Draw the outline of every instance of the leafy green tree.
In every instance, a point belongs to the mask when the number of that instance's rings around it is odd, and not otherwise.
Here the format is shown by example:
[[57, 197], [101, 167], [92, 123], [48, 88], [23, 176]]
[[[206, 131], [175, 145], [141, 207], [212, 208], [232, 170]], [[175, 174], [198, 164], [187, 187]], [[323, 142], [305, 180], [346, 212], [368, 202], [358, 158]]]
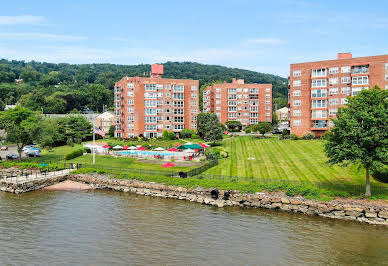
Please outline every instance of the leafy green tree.
[[365, 197], [371, 197], [370, 180], [370, 168], [375, 163], [388, 164], [388, 91], [375, 87], [369, 90], [364, 90], [355, 97], [349, 97], [347, 105], [343, 108], [339, 108], [337, 115], [337, 119], [333, 119], [334, 127], [326, 134], [327, 142], [325, 146], [325, 150], [331, 164], [349, 164], [347, 163], [361, 164], [366, 169], [366, 190]]
[[45, 98], [45, 100], [44, 113], [51, 114], [61, 114], [65, 113], [66, 107], [66, 101], [62, 98], [52, 95]]
[[254, 125], [252, 131], [256, 132], [258, 131], [264, 137], [265, 134], [271, 132], [273, 129], [273, 127], [270, 122], [261, 122], [259, 123]]
[[229, 120], [231, 121], [227, 121], [225, 124], [227, 128], [230, 132], [240, 132], [242, 129], [242, 125], [240, 121], [234, 120]]
[[0, 111], [3, 111], [5, 107], [5, 103], [0, 99]]
[[214, 142], [220, 140], [222, 140], [223, 136], [223, 131], [217, 115], [213, 113], [199, 113], [197, 117], [197, 130], [200, 137], [206, 141], [210, 141]]
[[274, 126], [278, 125], [279, 122], [278, 117], [276, 112], [273, 112], [272, 117], [272, 123], [270, 123]]
[[60, 133], [62, 136], [64, 141], [70, 140], [74, 143], [76, 139], [80, 139], [83, 140], [88, 137], [92, 136], [92, 126], [90, 122], [86, 120], [85, 116], [79, 115], [71, 115], [66, 117], [57, 119], [58, 128]]
[[108, 135], [111, 137], [114, 137], [115, 127], [115, 125], [111, 125], [109, 129]]
[[7, 141], [11, 142], [16, 144], [19, 155], [20, 160], [23, 147], [34, 142], [39, 140], [42, 130], [41, 116], [37, 113], [23, 107], [17, 106], [16, 108], [8, 110], [0, 113], [0, 128], [6, 131], [7, 137]]
[[191, 138], [193, 134], [194, 136], [195, 132], [196, 131], [189, 129], [183, 129], [180, 134], [181, 136], [181, 138]]

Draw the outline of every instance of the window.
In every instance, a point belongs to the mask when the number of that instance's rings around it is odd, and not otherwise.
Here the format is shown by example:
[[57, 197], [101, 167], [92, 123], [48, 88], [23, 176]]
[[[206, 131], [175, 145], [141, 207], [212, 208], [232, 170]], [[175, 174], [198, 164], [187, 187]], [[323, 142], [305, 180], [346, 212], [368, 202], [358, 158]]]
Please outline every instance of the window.
[[221, 98], [221, 94], [216, 94], [216, 98]]
[[293, 102], [293, 106], [301, 106], [301, 100], [294, 100]]
[[165, 84], [165, 90], [171, 90], [171, 85], [169, 84]]
[[342, 67], [341, 68], [341, 73], [350, 73], [351, 68], [349, 67], [351, 66], [344, 66]]
[[237, 101], [228, 101], [228, 106], [236, 106], [237, 105]]
[[293, 116], [301, 116], [301, 110], [293, 110]]
[[270, 100], [266, 100], [266, 104], [270, 104], [272, 102]]
[[342, 87], [341, 89], [341, 93], [344, 94], [345, 94], [349, 95], [350, 93], [350, 87]]
[[250, 106], [258, 106], [259, 104], [260, 103], [256, 100], [252, 100], [250, 101], [249, 102]]
[[233, 106], [229, 106], [228, 109], [229, 112], [236, 112], [237, 111], [237, 107]]
[[350, 83], [351, 82], [351, 78], [349, 77], [341, 77], [341, 83], [344, 83], [342, 84], [346, 83]]
[[173, 90], [175, 92], [184, 92], [184, 85], [174, 85]]
[[311, 81], [313, 82], [312, 83], [311, 87], [326, 87], [327, 85], [327, 80], [325, 79], [315, 79]]
[[355, 85], [364, 85], [369, 84], [369, 81], [368, 76], [359, 76], [357, 77], [353, 77], [352, 80], [352, 84]]
[[128, 91], [127, 96], [129, 97], [133, 97], [134, 96], [134, 92], [132, 91]]
[[115, 102], [114, 106], [116, 107], [114, 108], [120, 108], [120, 102]]
[[176, 115], [184, 115], [184, 109], [173, 109], [173, 114]]
[[312, 108], [323, 108], [327, 107], [327, 100], [312, 100]]
[[293, 92], [293, 96], [301, 96], [301, 90], [294, 90]]
[[116, 124], [117, 124], [121, 123], [121, 119], [118, 117], [116, 117]]
[[329, 90], [329, 94], [332, 95], [338, 94], [338, 88], [330, 88]]
[[115, 115], [118, 116], [121, 114], [120, 110], [115, 110]]
[[314, 120], [312, 126], [314, 128], [327, 128], [327, 121], [325, 120]]
[[197, 98], [197, 94], [196, 93], [192, 93], [191, 96], [191, 98]]
[[266, 112], [266, 116], [271, 116], [271, 113], [270, 112]]
[[332, 105], [338, 105], [339, 103], [339, 99], [337, 98], [333, 98], [329, 99], [329, 104]]
[[327, 110], [313, 110], [312, 113], [312, 118], [327, 118]]
[[130, 130], [134, 129], [134, 124], [128, 124], [128, 129]]
[[293, 77], [300, 77], [301, 75], [301, 70], [297, 70], [293, 71]]
[[326, 77], [327, 75], [327, 69], [323, 68], [319, 69], [313, 69], [312, 72], [312, 77]]
[[157, 101], [155, 100], [145, 100], [145, 107], [157, 107]]
[[329, 111], [329, 115], [336, 115], [338, 110], [339, 109], [330, 109]]
[[196, 123], [192, 123], [191, 126], [192, 128], [196, 128], [197, 124], [196, 126]]
[[228, 97], [228, 99], [233, 100], [237, 99], [237, 95], [235, 94], [229, 94]]
[[145, 130], [149, 131], [153, 131], [157, 130], [157, 125], [147, 124], [145, 126]]
[[127, 102], [128, 105], [134, 105], [134, 100], [133, 99], [129, 99]]
[[338, 78], [336, 77], [334, 78], [330, 78], [329, 80], [329, 84], [335, 85], [333, 84], [338, 84]]
[[250, 90], [248, 88], [244, 88], [243, 91], [245, 93], [246, 93]]
[[197, 91], [197, 86], [196, 85], [192, 85], [191, 87], [191, 91]]
[[173, 93], [173, 99], [184, 99], [184, 93]]
[[145, 84], [145, 90], [148, 91], [156, 91], [157, 89], [157, 88], [156, 84]]
[[146, 116], [145, 119], [145, 123], [157, 123], [157, 117], [155, 116], [149, 117], [151, 116]]
[[253, 95], [249, 95], [249, 99], [257, 99], [260, 97], [256, 94], [251, 94]]
[[360, 74], [369, 73], [369, 66], [367, 65], [362, 65], [358, 66], [353, 66], [352, 70], [352, 74]]
[[236, 93], [236, 88], [228, 88], [228, 94], [235, 93]]
[[121, 92], [121, 88], [119, 87], [115, 87], [115, 93], [120, 93]]
[[154, 92], [145, 92], [144, 94], [144, 98], [155, 99], [156, 99], [158, 94]]
[[116, 94], [115, 97], [115, 101], [120, 101], [121, 95], [122, 94]]
[[341, 98], [341, 104], [347, 104], [348, 100], [347, 98]]
[[216, 92], [220, 92], [221, 90], [221, 88], [216, 88]]
[[271, 98], [271, 95], [270, 94], [266, 94], [265, 97], [267, 98]]
[[216, 100], [216, 104], [221, 104], [221, 101], [220, 100]]
[[266, 92], [270, 92], [272, 90], [270, 88], [266, 88]]
[[147, 108], [145, 110], [145, 115], [156, 115], [157, 113], [157, 109]]
[[132, 83], [128, 83], [127, 86], [127, 88], [131, 88], [130, 89], [134, 88], [134, 85]]
[[128, 113], [134, 113], [134, 108], [132, 107], [128, 107]]
[[385, 70], [388, 71], [388, 63], [385, 63]]
[[196, 114], [197, 112], [197, 108], [191, 108], [191, 112], [192, 114]]
[[174, 107], [184, 107], [184, 101], [174, 101], [173, 104]]
[[258, 107], [256, 106], [250, 106], [249, 108], [250, 112], [257, 112], [258, 111]]
[[312, 98], [327, 97], [327, 89], [314, 89], [316, 90], [311, 90], [311, 96]]
[[258, 94], [259, 93], [259, 89], [257, 88], [251, 88], [250, 91], [251, 94]]
[[257, 118], [258, 117], [258, 113], [250, 113], [250, 117], [253, 118]]
[[271, 107], [270, 106], [266, 106], [265, 109], [267, 110], [271, 110]]
[[250, 119], [250, 124], [258, 124], [258, 119]]
[[385, 80], [388, 81], [388, 74], [385, 75]]
[[332, 67], [330, 68], [329, 69], [329, 74], [338, 74], [339, 72], [339, 68], [337, 67]]
[[134, 116], [128, 116], [127, 120], [128, 118], [128, 121], [132, 121], [130, 122], [134, 121]]
[[301, 85], [301, 80], [294, 80], [293, 82], [293, 86], [296, 87], [302, 86]]
[[184, 123], [184, 117], [174, 117], [174, 123]]
[[237, 118], [237, 113], [228, 113], [228, 118]]
[[353, 87], [352, 90], [352, 96], [356, 96], [358, 94], [363, 90], [361, 89], [365, 89], [362, 87]]
[[220, 105], [219, 107], [218, 105], [216, 108], [217, 111], [220, 111], [221, 109]]
[[301, 124], [301, 120], [293, 120], [293, 126], [300, 126]]

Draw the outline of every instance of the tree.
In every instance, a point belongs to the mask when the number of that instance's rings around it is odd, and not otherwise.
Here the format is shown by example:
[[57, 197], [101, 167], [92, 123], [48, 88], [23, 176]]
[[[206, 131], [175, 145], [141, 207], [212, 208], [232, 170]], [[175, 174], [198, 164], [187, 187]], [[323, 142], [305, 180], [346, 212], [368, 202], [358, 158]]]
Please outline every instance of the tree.
[[108, 135], [111, 137], [114, 137], [115, 127], [115, 125], [111, 125], [109, 129]]
[[90, 122], [86, 120], [85, 116], [79, 115], [71, 115], [66, 117], [57, 119], [58, 127], [59, 131], [64, 139], [64, 141], [70, 140], [74, 142], [78, 139], [82, 140], [92, 135], [92, 126]]
[[7, 141], [17, 144], [17, 150], [19, 154], [19, 159], [21, 159], [21, 155], [23, 147], [36, 141], [39, 141], [42, 132], [42, 128], [41, 117], [39, 113], [30, 110], [19, 106], [18, 106], [13, 109], [0, 113], [0, 128], [6, 131], [7, 137]]
[[273, 129], [273, 127], [270, 122], [260, 122], [260, 123], [253, 126], [253, 131], [255, 132], [259, 131], [258, 132], [264, 136], [266, 132], [267, 133], [271, 132]]
[[181, 138], [191, 138], [193, 134], [194, 136], [195, 132], [195, 131], [190, 129], [184, 129], [180, 132]]
[[223, 131], [217, 115], [213, 113], [199, 113], [197, 117], [197, 130], [200, 137], [206, 141], [212, 141], [214, 142], [222, 139], [223, 137]]
[[370, 169], [373, 164], [377, 163], [388, 164], [388, 91], [375, 87], [369, 90], [364, 90], [354, 97], [349, 97], [347, 105], [343, 108], [339, 108], [337, 115], [337, 119], [333, 119], [334, 127], [326, 134], [327, 142], [325, 145], [325, 151], [329, 159], [329, 164], [342, 164], [346, 165], [349, 163], [360, 164], [365, 168], [366, 178], [366, 188], [365, 197], [371, 197], [370, 180]]
[[225, 124], [228, 130], [232, 132], [240, 132], [242, 129], [242, 125], [240, 121], [234, 120], [230, 120], [225, 123]]
[[272, 126], [277, 126], [279, 122], [278, 117], [276, 112], [273, 112], [272, 117], [272, 124], [271, 122]]

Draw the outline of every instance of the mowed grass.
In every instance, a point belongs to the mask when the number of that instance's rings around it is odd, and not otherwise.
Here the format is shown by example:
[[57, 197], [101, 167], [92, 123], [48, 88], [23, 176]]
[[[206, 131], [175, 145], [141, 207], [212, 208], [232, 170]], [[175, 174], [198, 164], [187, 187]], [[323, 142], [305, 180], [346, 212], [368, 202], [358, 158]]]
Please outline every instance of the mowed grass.
[[[296, 180], [314, 182], [344, 183], [347, 184], [365, 184], [365, 170], [353, 165], [345, 167], [339, 166], [330, 166], [327, 162], [327, 158], [324, 151], [324, 140], [280, 140], [274, 137], [265, 139], [259, 139], [248, 137], [235, 137], [230, 139], [226, 139], [222, 142], [222, 146], [229, 151], [229, 158], [221, 159], [218, 165], [206, 171], [204, 174], [208, 174], [232, 176], [242, 176], [266, 179]], [[382, 185], [382, 184], [372, 180], [372, 183]]]

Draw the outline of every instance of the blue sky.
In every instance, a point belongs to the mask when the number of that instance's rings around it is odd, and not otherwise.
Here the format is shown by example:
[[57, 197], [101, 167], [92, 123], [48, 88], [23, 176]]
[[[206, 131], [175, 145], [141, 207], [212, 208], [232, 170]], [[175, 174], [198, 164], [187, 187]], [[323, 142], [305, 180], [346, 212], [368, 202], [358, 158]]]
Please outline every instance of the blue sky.
[[128, 64], [149, 63], [171, 61], [192, 61], [210, 64], [217, 64], [276, 74], [287, 77], [289, 69], [289, 64], [306, 61], [335, 59], [337, 52], [352, 52], [354, 57], [383, 54], [388, 54], [388, 1], [360, 1], [356, 0], [318, 1], [297, 0], [271, 1], [248, 0], [230, 1], [203, 0], [125, 1], [72, 0], [58, 1], [2, 0], [0, 12], [0, 58], [11, 59], [74, 63], [109, 63]]

